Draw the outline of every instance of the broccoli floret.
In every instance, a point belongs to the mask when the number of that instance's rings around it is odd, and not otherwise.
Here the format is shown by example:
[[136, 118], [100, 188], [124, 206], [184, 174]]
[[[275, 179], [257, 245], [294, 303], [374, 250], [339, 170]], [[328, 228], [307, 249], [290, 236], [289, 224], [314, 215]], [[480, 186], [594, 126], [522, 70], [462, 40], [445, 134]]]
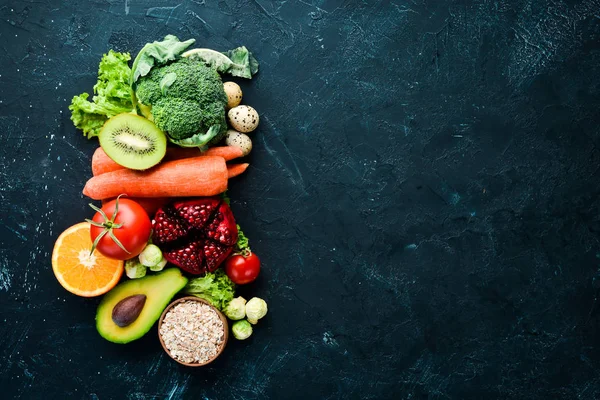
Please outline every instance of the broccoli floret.
[[[200, 62], [183, 58], [161, 67], [153, 68], [148, 75], [139, 79], [136, 89], [136, 95], [140, 103], [151, 107], [151, 115], [156, 125], [168, 134], [173, 141], [192, 138], [196, 135], [204, 135], [213, 125], [220, 125], [216, 137], [212, 138], [211, 143], [215, 143], [222, 138], [226, 131], [225, 107], [227, 103], [227, 97], [224, 91], [222, 80], [216, 71]], [[193, 144], [200, 146], [206, 144], [199, 139]]]
[[193, 135], [199, 131], [203, 125], [203, 117], [198, 102], [188, 100], [181, 98], [171, 98], [163, 97], [154, 103], [151, 111], [154, 123], [162, 130], [168, 132], [173, 139], [184, 139]]
[[146, 105], [151, 105], [155, 103], [158, 99], [162, 97], [158, 82], [152, 79], [141, 79], [138, 84], [136, 90], [136, 96], [139, 102]]

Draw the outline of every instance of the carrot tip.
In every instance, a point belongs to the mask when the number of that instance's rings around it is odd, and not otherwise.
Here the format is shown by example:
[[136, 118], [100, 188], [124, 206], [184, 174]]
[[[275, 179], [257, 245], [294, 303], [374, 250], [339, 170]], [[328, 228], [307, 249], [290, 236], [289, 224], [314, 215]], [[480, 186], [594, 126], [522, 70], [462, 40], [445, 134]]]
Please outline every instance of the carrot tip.
[[241, 164], [237, 164], [229, 165], [227, 166], [228, 174], [228, 178], [232, 178], [237, 176], [243, 173], [248, 168], [249, 164], [250, 163], [245, 163]]

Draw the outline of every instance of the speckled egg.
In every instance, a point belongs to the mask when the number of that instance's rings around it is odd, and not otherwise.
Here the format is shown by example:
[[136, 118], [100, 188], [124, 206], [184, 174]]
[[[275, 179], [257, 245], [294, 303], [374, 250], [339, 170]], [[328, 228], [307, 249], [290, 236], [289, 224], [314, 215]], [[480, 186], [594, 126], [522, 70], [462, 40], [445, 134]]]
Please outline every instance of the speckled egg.
[[229, 110], [228, 115], [229, 121], [232, 128], [239, 132], [247, 133], [254, 131], [257, 127], [259, 123], [259, 116], [256, 110], [250, 106], [244, 105], [240, 105]]
[[248, 155], [252, 149], [252, 142], [249, 136], [245, 134], [232, 129], [231, 129], [226, 132], [225, 142], [227, 146], [232, 146], [240, 148], [242, 151], [244, 156]]
[[237, 106], [241, 103], [242, 99], [242, 91], [239, 85], [234, 82], [229, 81], [224, 83], [224, 90], [228, 98], [227, 103], [227, 108], [229, 109], [233, 108]]

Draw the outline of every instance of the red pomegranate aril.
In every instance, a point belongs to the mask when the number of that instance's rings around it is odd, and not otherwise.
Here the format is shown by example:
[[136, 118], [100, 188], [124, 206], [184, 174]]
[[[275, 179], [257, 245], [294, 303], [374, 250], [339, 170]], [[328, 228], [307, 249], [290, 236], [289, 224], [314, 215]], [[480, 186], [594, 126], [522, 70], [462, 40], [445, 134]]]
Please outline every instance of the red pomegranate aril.
[[157, 244], [162, 244], [165, 258], [170, 262], [193, 274], [199, 274], [215, 270], [231, 254], [238, 235], [235, 220], [229, 206], [218, 197], [208, 197], [178, 202], [165, 206], [156, 213], [154, 225], [154, 234], [153, 238]]
[[[226, 203], [222, 203], [219, 208], [213, 219], [208, 226], [206, 230], [207, 236], [216, 241], [228, 246], [233, 246], [237, 241], [237, 227], [231, 210]], [[233, 231], [232, 226], [235, 230]]]
[[159, 209], [155, 216], [153, 230], [154, 228], [153, 239], [157, 244], [165, 244], [174, 241], [187, 235], [189, 231], [187, 226], [172, 218], [174, 211], [166, 207], [163, 209]]
[[202, 264], [203, 256], [202, 256], [204, 244], [203, 240], [199, 240], [189, 244], [184, 248], [172, 251], [168, 251], [164, 252], [164, 256], [168, 261], [193, 274], [198, 274], [206, 271]]
[[206, 241], [204, 247], [204, 256], [206, 261], [206, 265], [207, 269], [211, 272], [217, 269], [220, 264], [227, 258], [232, 251], [234, 247], [229, 247], [210, 241]]
[[207, 198], [203, 204], [191, 204], [191, 201], [174, 204], [174, 208], [177, 210], [179, 216], [183, 219], [187, 221], [190, 226], [197, 229], [202, 229], [218, 207], [221, 200], [218, 198]]

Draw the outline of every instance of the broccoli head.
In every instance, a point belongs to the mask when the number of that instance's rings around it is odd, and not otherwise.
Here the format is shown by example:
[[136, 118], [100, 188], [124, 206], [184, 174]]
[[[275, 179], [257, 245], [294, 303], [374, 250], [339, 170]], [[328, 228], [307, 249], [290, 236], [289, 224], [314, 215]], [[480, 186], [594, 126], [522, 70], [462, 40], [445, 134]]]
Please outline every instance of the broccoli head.
[[[186, 146], [204, 146], [208, 141], [215, 143], [221, 139], [226, 131], [225, 107], [227, 103], [227, 97], [224, 91], [222, 81], [217, 71], [200, 62], [183, 58], [163, 66], [153, 68], [148, 75], [142, 77], [138, 80], [135, 92], [140, 103], [151, 107], [151, 116], [157, 126], [166, 133], [174, 143]], [[209, 130], [216, 135], [205, 135]]]

